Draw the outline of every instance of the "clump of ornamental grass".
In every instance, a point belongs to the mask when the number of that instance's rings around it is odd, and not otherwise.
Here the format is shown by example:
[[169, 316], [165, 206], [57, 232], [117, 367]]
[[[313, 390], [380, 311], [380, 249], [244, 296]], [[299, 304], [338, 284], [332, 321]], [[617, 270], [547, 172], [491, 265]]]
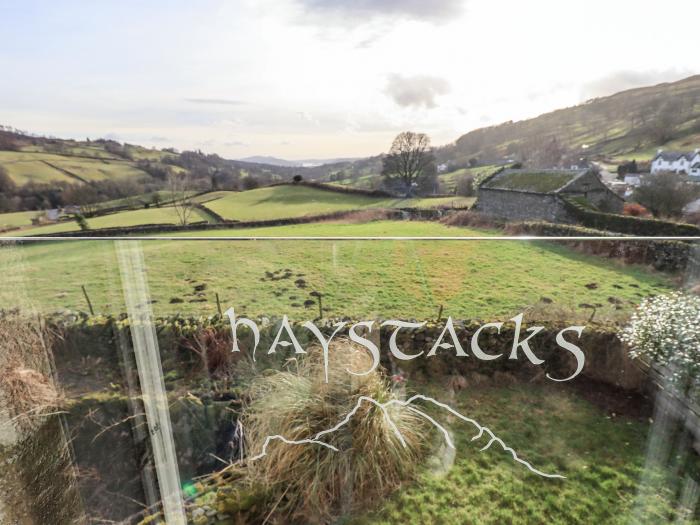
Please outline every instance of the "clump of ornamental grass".
[[[323, 353], [320, 348], [310, 348], [307, 354], [291, 362], [288, 369], [255, 379], [250, 387], [250, 401], [245, 408], [242, 419], [247, 448], [249, 481], [265, 488], [278, 516], [288, 520], [310, 523], [322, 523], [375, 501], [412, 476], [425, 450], [426, 435], [424, 421], [409, 409], [395, 404], [386, 407], [386, 411], [372, 402], [360, 400], [364, 396], [382, 404], [396, 398], [389, 381], [383, 371], [375, 370], [364, 376], [353, 375], [347, 371], [361, 372], [369, 370], [372, 360], [366, 349], [343, 339], [330, 344], [327, 384], [325, 380]], [[318, 433], [336, 426], [357, 407], [356, 412], [336, 431], [322, 435], [318, 439], [334, 447], [336, 451], [315, 443], [289, 444], [276, 439], [269, 442], [265, 455], [259, 459], [268, 436], [282, 436], [288, 440], [313, 439]]]

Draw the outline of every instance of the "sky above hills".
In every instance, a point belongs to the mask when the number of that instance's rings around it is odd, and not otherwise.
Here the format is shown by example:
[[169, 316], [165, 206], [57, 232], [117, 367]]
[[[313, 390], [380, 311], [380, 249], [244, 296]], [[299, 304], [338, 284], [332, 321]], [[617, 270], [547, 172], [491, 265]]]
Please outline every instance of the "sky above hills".
[[3, 42], [0, 57], [0, 123], [34, 132], [73, 138], [109, 138], [158, 147], [197, 148], [231, 158], [265, 154], [291, 159], [371, 155], [387, 150], [395, 134], [408, 129], [429, 133], [435, 144], [446, 144], [471, 129], [529, 117], [624, 89], [680, 79], [700, 72], [697, 33], [692, 22], [700, 19], [700, 3], [695, 0], [668, 0], [661, 5], [653, 0], [510, 0], [229, 0], [81, 1], [0, 0], [0, 32]]

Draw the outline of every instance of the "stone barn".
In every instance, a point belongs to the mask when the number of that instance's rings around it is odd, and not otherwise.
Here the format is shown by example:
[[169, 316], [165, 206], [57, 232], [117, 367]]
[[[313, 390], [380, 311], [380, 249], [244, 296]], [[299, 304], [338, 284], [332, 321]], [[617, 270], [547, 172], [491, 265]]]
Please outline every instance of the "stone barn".
[[507, 169], [493, 174], [482, 182], [478, 189], [478, 196], [474, 210], [487, 215], [512, 220], [540, 220], [558, 223], [573, 223], [577, 222], [569, 210], [566, 200], [577, 203], [598, 211], [613, 213], [622, 213], [624, 200], [604, 184], [595, 171], [590, 169], [578, 170], [541, 170]]

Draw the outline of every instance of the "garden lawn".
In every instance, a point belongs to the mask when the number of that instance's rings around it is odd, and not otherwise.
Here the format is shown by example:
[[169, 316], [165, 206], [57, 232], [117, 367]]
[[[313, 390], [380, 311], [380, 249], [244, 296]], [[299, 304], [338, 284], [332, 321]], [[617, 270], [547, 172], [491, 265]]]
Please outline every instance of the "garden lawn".
[[[352, 236], [420, 235], [425, 236], [485, 235], [481, 232], [432, 223], [382, 221], [363, 224], [315, 224], [269, 228], [216, 231], [220, 235], [261, 236], [261, 240], [237, 241], [205, 241], [169, 240], [141, 241], [155, 315], [216, 313], [216, 293], [225, 309], [231, 306], [250, 316], [279, 316], [286, 314], [302, 320], [317, 315], [312, 291], [322, 292], [325, 316], [433, 318], [442, 305], [445, 314], [461, 318], [504, 319], [545, 301], [549, 310], [559, 307], [589, 317], [588, 305], [596, 305], [598, 318], [628, 310], [645, 296], [661, 293], [673, 288], [670, 279], [638, 267], [625, 266], [609, 260], [578, 253], [552, 242], [475, 240], [471, 241], [376, 241], [264, 240], [265, 236], [317, 235]], [[97, 313], [123, 312], [123, 298], [114, 242], [106, 239], [101, 241], [41, 241], [0, 249], [0, 268], [8, 284], [0, 290], [0, 308], [33, 306], [44, 312], [66, 309], [87, 310], [80, 285], [85, 285]]]
[[[681, 463], [679, 475], [654, 471], [644, 479], [651, 483], [639, 485], [645, 462], [648, 422], [608, 413], [580, 398], [569, 388], [554, 385], [480, 386], [461, 391], [454, 401], [446, 398], [444, 386], [435, 384], [432, 388], [408, 382], [411, 388], [449, 403], [463, 414], [488, 427], [522, 458], [544, 472], [565, 475], [566, 479], [547, 479], [537, 476], [518, 463], [496, 443], [483, 453], [478, 450], [487, 443], [487, 438], [471, 443], [471, 438], [477, 433], [473, 426], [446, 418], [444, 413], [431, 409], [430, 414], [447, 427], [455, 440], [456, 455], [451, 463], [446, 449], [432, 458], [417, 480], [404, 486], [372, 513], [344, 521], [347, 525], [448, 523], [453, 524], [586, 524], [671, 523], [678, 504], [674, 499], [692, 462]], [[442, 436], [434, 435], [439, 444]]]

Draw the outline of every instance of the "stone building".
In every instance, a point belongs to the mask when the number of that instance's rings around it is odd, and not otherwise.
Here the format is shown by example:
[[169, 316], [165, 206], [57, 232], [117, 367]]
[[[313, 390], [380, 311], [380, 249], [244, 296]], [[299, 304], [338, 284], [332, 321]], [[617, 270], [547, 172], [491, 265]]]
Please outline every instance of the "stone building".
[[511, 220], [541, 220], [560, 223], [577, 223], [567, 204], [567, 200], [595, 210], [611, 213], [622, 213], [624, 199], [608, 188], [593, 170], [536, 170], [508, 169], [493, 174], [482, 182], [478, 189], [478, 198], [474, 209], [483, 214]]

